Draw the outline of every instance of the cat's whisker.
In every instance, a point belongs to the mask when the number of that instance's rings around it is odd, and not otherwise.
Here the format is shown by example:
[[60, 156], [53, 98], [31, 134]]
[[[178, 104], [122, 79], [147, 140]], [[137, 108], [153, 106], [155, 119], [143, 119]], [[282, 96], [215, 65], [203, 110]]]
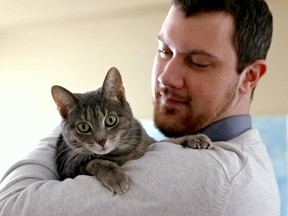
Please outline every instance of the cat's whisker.
[[75, 151], [71, 152], [70, 153], [66, 159], [65, 161], [64, 168], [62, 169], [65, 169], [70, 162], [72, 162], [74, 167], [75, 165], [77, 166], [79, 165], [74, 163], [78, 160], [74, 160], [80, 157], [82, 155], [77, 153], [80, 151], [77, 149]]
[[66, 148], [59, 152], [57, 154], [54, 160], [54, 163], [57, 163], [58, 158], [62, 159], [61, 160], [61, 162], [64, 158], [62, 157], [64, 157], [68, 154], [64, 153], [67, 151], [67, 152], [71, 150], [69, 149], [71, 148], [67, 147]]

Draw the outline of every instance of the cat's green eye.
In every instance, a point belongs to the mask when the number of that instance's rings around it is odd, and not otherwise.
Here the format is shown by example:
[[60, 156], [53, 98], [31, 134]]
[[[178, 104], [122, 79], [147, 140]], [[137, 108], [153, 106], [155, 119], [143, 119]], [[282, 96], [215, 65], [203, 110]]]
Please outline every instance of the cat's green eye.
[[117, 126], [118, 121], [118, 117], [114, 114], [110, 114], [107, 116], [106, 117], [104, 122], [106, 127], [110, 127], [110, 128], [115, 126], [116, 124]]
[[82, 122], [81, 124], [80, 122], [77, 126], [77, 131], [80, 133], [86, 134], [90, 132], [91, 131], [91, 127], [88, 123]]

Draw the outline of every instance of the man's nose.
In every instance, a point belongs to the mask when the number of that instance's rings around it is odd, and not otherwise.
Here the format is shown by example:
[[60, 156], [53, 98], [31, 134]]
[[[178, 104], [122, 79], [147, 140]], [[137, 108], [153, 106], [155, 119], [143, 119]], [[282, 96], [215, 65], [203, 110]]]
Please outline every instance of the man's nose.
[[158, 82], [164, 86], [168, 86], [174, 88], [182, 88], [184, 84], [184, 79], [182, 70], [181, 63], [180, 59], [174, 58], [172, 58], [163, 68], [163, 70], [161, 74], [160, 74], [158, 78]]

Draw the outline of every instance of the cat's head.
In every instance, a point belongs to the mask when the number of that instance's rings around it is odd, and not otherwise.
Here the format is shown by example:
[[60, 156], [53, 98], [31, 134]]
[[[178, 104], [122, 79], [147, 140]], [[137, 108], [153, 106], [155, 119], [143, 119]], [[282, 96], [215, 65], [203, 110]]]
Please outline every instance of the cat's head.
[[130, 107], [125, 98], [125, 93], [121, 76], [117, 68], [113, 67], [107, 72], [102, 87], [94, 91], [81, 94], [74, 94], [60, 86], [53, 86], [51, 90], [53, 98], [63, 119], [62, 124], [62, 134], [67, 144], [76, 151], [85, 154], [94, 153], [102, 155], [115, 151], [128, 151], [130, 147], [129, 142], [124, 143], [127, 135], [134, 130], [135, 121]]

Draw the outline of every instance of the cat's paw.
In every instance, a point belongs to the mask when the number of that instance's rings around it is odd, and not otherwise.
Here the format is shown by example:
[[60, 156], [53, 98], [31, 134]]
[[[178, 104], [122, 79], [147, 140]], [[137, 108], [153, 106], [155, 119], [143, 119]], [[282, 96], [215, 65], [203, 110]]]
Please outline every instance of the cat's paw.
[[189, 147], [195, 149], [211, 149], [213, 147], [213, 143], [208, 136], [207, 136], [203, 134], [195, 134], [197, 135], [184, 136], [181, 144], [184, 147]]
[[126, 174], [121, 168], [119, 165], [111, 161], [99, 159], [95, 159], [90, 161], [85, 165], [84, 166], [84, 170], [89, 174], [94, 175], [97, 179], [101, 181], [103, 185], [104, 185], [113, 192], [117, 194], [121, 194], [126, 192], [128, 190], [129, 186], [128, 182], [128, 178]]
[[194, 135], [189, 135], [181, 137], [175, 138], [170, 138], [163, 141], [173, 142], [172, 143], [183, 145], [181, 146], [186, 147], [187, 147], [195, 149], [211, 149], [213, 146], [213, 144], [209, 137], [203, 134], [198, 134]]
[[114, 169], [107, 172], [101, 177], [100, 181], [108, 188], [113, 192], [117, 194], [121, 194], [126, 192], [127, 191], [129, 187], [128, 178], [125, 172], [121, 169], [114, 168]]

